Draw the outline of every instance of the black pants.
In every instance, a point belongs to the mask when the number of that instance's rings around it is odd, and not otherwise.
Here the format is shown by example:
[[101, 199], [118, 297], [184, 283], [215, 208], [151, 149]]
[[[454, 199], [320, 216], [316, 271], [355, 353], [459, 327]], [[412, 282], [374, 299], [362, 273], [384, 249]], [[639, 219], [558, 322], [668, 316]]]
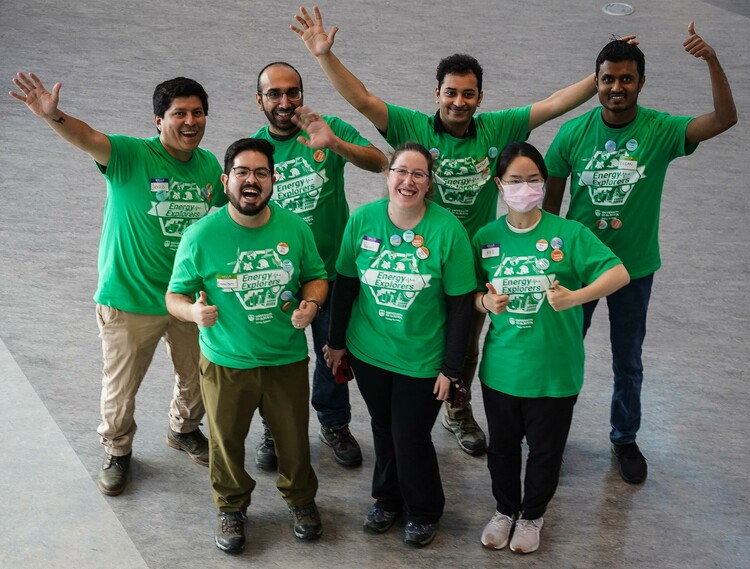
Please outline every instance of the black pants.
[[[537, 519], [543, 515], [557, 488], [564, 450], [571, 423], [577, 395], [563, 398], [544, 397], [540, 398], [515, 397], [495, 390], [482, 383], [483, 399], [488, 422], [489, 442], [487, 452], [493, 494], [499, 512], [512, 517], [518, 513], [523, 519]], [[523, 491], [521, 486], [522, 456], [521, 444], [525, 435], [529, 449]]]
[[441, 403], [432, 392], [436, 378], [416, 378], [398, 374], [366, 363], [349, 354], [350, 361], [361, 393], [370, 413], [376, 459], [373, 476], [372, 495], [378, 506], [388, 511], [405, 511], [407, 519], [419, 523], [435, 523], [441, 518], [445, 502], [436, 453], [431, 437], [431, 431], [437, 417]]

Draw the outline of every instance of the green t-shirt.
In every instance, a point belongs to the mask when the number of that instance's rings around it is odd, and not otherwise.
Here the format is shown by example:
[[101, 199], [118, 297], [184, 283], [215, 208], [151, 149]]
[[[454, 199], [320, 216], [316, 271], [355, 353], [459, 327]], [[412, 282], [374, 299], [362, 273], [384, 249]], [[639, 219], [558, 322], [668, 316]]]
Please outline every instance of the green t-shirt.
[[300, 303], [296, 299], [302, 284], [312, 280], [326, 278], [324, 267], [316, 248], [310, 228], [294, 214], [270, 204], [271, 216], [266, 224], [258, 228], [246, 228], [231, 220], [227, 205], [197, 223], [186, 232], [177, 252], [173, 273], [169, 285], [169, 292], [192, 295], [205, 290], [208, 304], [218, 306], [218, 321], [213, 327], [199, 327], [201, 351], [208, 360], [218, 365], [240, 369], [283, 365], [303, 360], [307, 355], [307, 344], [304, 331], [296, 329], [291, 325], [291, 315]]
[[[336, 274], [335, 267], [343, 233], [349, 214], [344, 188], [344, 168], [347, 162], [345, 158], [330, 150], [315, 150], [297, 142], [298, 133], [285, 140], [278, 140], [269, 134], [269, 129], [266, 125], [253, 136], [270, 141], [275, 147], [274, 156], [276, 179], [272, 201], [302, 217], [311, 227], [318, 250], [325, 264], [329, 280], [333, 280]], [[361, 146], [369, 146], [370, 142], [361, 136], [357, 130], [337, 117], [322, 116], [336, 136], [349, 143]]]
[[107, 168], [97, 165], [107, 181], [107, 195], [104, 208], [103, 225], [98, 258], [99, 281], [94, 299], [97, 303], [139, 314], [167, 314], [164, 298], [172, 269], [175, 253], [185, 229], [208, 212], [211, 206], [226, 202], [221, 181], [222, 169], [216, 157], [208, 151], [197, 148], [189, 162], [182, 162], [169, 155], [157, 137], [143, 139], [110, 134], [112, 150]]
[[591, 283], [608, 269], [620, 264], [620, 260], [586, 228], [577, 222], [544, 212], [540, 221], [530, 232], [518, 233], [510, 229], [504, 216], [481, 229], [474, 238], [472, 244], [477, 272], [477, 290], [486, 292], [486, 283], [491, 282], [499, 294], [510, 294], [508, 309], [498, 315], [490, 314], [491, 325], [486, 336], [479, 372], [480, 380], [492, 389], [518, 397], [566, 397], [578, 394], [583, 384], [584, 348], [581, 331], [583, 314], [580, 305], [557, 313], [546, 301], [546, 292], [556, 280], [570, 290], [579, 290], [583, 283]]
[[360, 278], [360, 292], [355, 301], [347, 330], [347, 348], [358, 358], [372, 365], [412, 377], [436, 377], [444, 361], [447, 317], [445, 295], [458, 296], [471, 292], [476, 287], [470, 244], [465, 230], [456, 218], [439, 206], [428, 201], [424, 217], [413, 230], [404, 231], [392, 224], [387, 213], [388, 199], [382, 199], [358, 208], [352, 215], [346, 227], [341, 250], [336, 266], [338, 272], [345, 276]]
[[483, 226], [496, 218], [498, 191], [492, 179], [495, 174], [498, 155], [508, 143], [526, 140], [529, 130], [530, 105], [525, 107], [478, 114], [473, 118], [473, 126], [464, 138], [456, 138], [441, 129], [436, 130], [435, 116], [388, 104], [388, 129], [384, 136], [388, 143], [394, 147], [409, 141], [415, 141], [426, 147], [434, 157], [435, 202], [454, 214], [462, 223], [471, 237]]
[[653, 274], [661, 265], [658, 237], [662, 191], [668, 164], [675, 158], [691, 154], [697, 148], [697, 144], [687, 144], [685, 138], [686, 128], [692, 117], [674, 116], [639, 106], [635, 120], [623, 128], [613, 128], [606, 125], [601, 118], [601, 107], [563, 124], [545, 158], [550, 176], [564, 178], [571, 176], [571, 198], [567, 217], [581, 222], [618, 255], [633, 279]]

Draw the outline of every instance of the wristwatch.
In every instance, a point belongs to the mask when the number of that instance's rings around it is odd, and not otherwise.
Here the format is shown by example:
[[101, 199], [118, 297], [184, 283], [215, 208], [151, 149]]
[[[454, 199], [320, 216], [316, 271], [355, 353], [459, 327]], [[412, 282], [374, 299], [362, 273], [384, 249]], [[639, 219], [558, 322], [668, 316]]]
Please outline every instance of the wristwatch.
[[317, 313], [319, 313], [322, 308], [322, 304], [316, 300], [312, 299], [306, 299], [306, 302], [315, 304], [317, 308]]

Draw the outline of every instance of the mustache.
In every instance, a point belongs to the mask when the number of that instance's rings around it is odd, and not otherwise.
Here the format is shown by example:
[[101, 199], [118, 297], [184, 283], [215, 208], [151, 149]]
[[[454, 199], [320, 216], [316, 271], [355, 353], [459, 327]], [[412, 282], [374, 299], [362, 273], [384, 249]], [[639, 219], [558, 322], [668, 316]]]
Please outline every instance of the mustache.
[[250, 182], [245, 184], [241, 187], [241, 191], [243, 191], [250, 188], [254, 189], [259, 192], [263, 192], [261, 188], [258, 184]]

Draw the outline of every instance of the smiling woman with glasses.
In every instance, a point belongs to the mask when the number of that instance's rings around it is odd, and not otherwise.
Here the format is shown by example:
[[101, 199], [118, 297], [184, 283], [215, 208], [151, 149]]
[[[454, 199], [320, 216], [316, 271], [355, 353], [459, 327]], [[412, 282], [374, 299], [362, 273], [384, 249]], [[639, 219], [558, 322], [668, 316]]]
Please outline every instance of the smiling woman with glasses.
[[386, 176], [388, 197], [361, 207], [353, 213], [347, 225], [336, 267], [338, 273], [333, 293], [329, 340], [324, 352], [334, 374], [347, 356], [370, 414], [376, 457], [372, 486], [373, 504], [366, 516], [363, 529], [370, 533], [386, 532], [403, 512], [406, 519], [404, 542], [419, 548], [433, 541], [445, 503], [436, 453], [430, 435], [443, 400], [462, 392], [458, 378], [462, 370], [470, 319], [472, 293], [476, 285], [467, 232], [455, 216], [432, 202], [432, 156], [427, 149], [414, 142], [396, 148]]

